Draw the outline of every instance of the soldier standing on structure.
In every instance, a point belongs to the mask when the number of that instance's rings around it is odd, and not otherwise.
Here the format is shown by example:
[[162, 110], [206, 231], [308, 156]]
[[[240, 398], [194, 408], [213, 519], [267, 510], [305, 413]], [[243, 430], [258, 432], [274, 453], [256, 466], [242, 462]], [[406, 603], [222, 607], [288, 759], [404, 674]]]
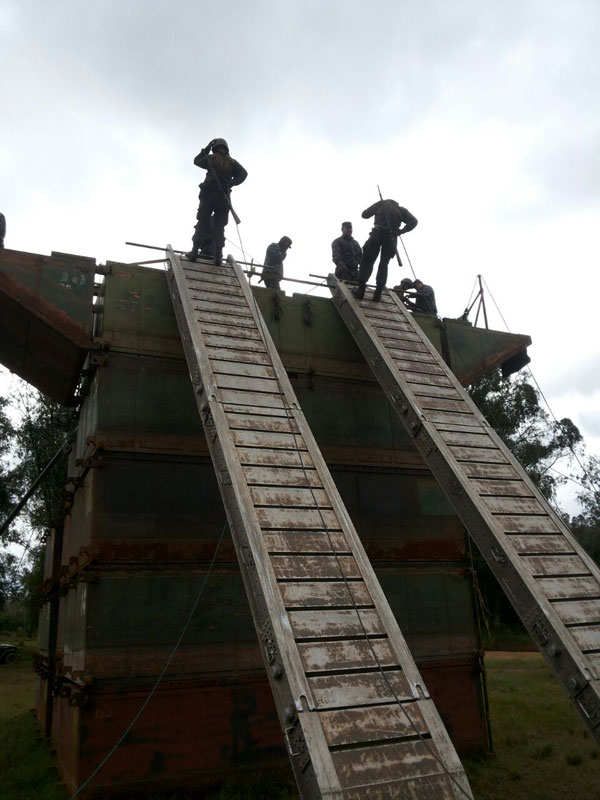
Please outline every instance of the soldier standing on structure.
[[[199, 204], [192, 249], [184, 256], [192, 261], [196, 260], [199, 252], [204, 255], [214, 255], [216, 265], [221, 265], [225, 236], [224, 231], [231, 208], [230, 195], [232, 187], [240, 184], [247, 178], [247, 171], [235, 160], [230, 156], [227, 143], [224, 139], [218, 138], [211, 141], [194, 159], [194, 165], [207, 170], [207, 176], [200, 185]], [[209, 155], [211, 148], [213, 154]]]
[[283, 276], [283, 263], [287, 254], [287, 250], [291, 247], [292, 241], [289, 237], [283, 236], [277, 243], [273, 243], [268, 246], [265, 257], [264, 264], [260, 280], [264, 281], [266, 288], [279, 289], [279, 283]]
[[6, 233], [6, 220], [4, 214], [0, 213], [0, 248], [4, 248], [4, 241]]
[[[389, 260], [397, 253], [397, 238], [399, 234], [405, 233], [415, 228], [419, 221], [405, 208], [400, 206], [395, 200], [388, 199], [378, 201], [361, 213], [365, 219], [375, 216], [374, 225], [368, 240], [364, 245], [359, 270], [358, 279], [359, 287], [352, 291], [359, 300], [364, 297], [366, 284], [372, 273], [374, 264], [377, 256], [381, 252], [376, 281], [376, 289], [373, 295], [372, 299], [376, 301], [380, 300], [382, 291], [386, 284]], [[400, 229], [402, 222], [405, 226]]]
[[331, 245], [332, 249], [332, 260], [336, 264], [335, 275], [339, 280], [347, 280], [356, 281], [358, 274], [358, 267], [362, 253], [362, 249], [356, 240], [352, 236], [353, 227], [351, 222], [343, 222], [341, 227], [342, 235], [333, 241]]

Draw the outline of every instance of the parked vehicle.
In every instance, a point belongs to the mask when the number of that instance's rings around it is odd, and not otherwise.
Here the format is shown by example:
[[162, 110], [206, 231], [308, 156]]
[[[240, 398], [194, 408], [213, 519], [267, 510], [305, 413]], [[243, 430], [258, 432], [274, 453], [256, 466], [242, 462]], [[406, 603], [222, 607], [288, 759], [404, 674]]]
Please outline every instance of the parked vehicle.
[[15, 662], [19, 654], [19, 649], [14, 645], [5, 643], [0, 645], [0, 663], [10, 664]]

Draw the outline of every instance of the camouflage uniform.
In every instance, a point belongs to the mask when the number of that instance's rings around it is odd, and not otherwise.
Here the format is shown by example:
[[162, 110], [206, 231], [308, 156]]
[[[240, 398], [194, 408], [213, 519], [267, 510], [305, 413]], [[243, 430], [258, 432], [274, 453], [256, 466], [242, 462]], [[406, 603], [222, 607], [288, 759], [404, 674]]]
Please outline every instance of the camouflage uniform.
[[358, 267], [362, 253], [362, 249], [356, 240], [350, 235], [343, 235], [332, 241], [331, 245], [332, 249], [332, 260], [336, 265], [335, 276], [341, 280], [356, 280], [358, 272]]
[[281, 246], [282, 242], [279, 242], [270, 244], [267, 249], [264, 262], [261, 278], [267, 288], [275, 289], [279, 289], [279, 283], [283, 276], [283, 263], [287, 254], [287, 250]]
[[[418, 224], [418, 220], [405, 208], [398, 205], [396, 201], [389, 199], [377, 202], [362, 212], [362, 217], [366, 219], [374, 216], [374, 226], [368, 239], [364, 246], [359, 269], [359, 293], [364, 292], [364, 288], [372, 273], [374, 264], [377, 257], [381, 250], [381, 253], [376, 280], [376, 289], [380, 292], [386, 285], [389, 261], [396, 253], [398, 234], [410, 231]], [[403, 222], [405, 228], [399, 228]]]
[[200, 251], [205, 255], [214, 255], [220, 262], [225, 241], [224, 229], [228, 222], [229, 210], [228, 200], [232, 187], [240, 184], [247, 178], [247, 171], [226, 152], [216, 152], [209, 156], [209, 148], [204, 148], [194, 159], [195, 165], [208, 171], [206, 178], [200, 185], [199, 204], [195, 229], [193, 237], [193, 251]]

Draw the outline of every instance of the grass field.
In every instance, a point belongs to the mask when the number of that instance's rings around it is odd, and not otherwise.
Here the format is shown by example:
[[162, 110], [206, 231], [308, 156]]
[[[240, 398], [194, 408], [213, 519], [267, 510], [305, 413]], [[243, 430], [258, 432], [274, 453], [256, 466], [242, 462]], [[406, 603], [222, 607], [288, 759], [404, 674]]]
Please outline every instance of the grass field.
[[[489, 652], [486, 657], [492, 726], [495, 748], [494, 755], [464, 761], [476, 800], [562, 800], [566, 796], [579, 800], [600, 800], [600, 761], [598, 749], [564, 696], [558, 684], [538, 654], [525, 652]], [[35, 676], [31, 668], [33, 645], [25, 647], [22, 658], [14, 665], [0, 665], [0, 799], [5, 800], [66, 800], [67, 795], [57, 782], [52, 756], [46, 745], [39, 737], [31, 710], [34, 700]], [[296, 797], [294, 792], [264, 783], [222, 790], [209, 800], [271, 800]], [[169, 798], [157, 795], [148, 796], [146, 800], [187, 800], [188, 795], [178, 794]]]

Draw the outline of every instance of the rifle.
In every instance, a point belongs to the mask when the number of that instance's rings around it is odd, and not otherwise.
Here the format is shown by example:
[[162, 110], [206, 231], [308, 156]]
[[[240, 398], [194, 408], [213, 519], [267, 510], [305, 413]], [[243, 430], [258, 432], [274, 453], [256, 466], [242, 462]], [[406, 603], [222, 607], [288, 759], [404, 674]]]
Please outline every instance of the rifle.
[[[392, 228], [388, 215], [386, 210], [384, 208], [384, 213], [386, 218], [386, 222], [391, 236], [393, 235]], [[398, 264], [401, 268], [403, 266], [399, 255], [397, 246], [396, 245], [395, 252]], [[383, 197], [379, 185], [377, 185], [377, 189], [379, 194], [380, 199], [383, 203]]]
[[218, 188], [223, 195], [236, 224], [238, 225], [242, 222], [233, 207], [230, 200], [229, 194], [225, 191], [210, 159], [210, 152], [212, 145], [212, 140], [205, 149], [207, 152], [207, 156], [206, 160], [208, 165], [207, 170], [213, 178]]

